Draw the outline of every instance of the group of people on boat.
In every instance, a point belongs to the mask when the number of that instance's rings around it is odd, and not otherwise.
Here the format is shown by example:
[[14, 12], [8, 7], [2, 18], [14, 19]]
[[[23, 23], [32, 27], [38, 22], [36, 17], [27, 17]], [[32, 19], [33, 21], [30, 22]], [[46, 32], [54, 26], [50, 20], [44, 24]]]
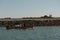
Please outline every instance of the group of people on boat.
[[6, 29], [21, 29], [32, 28], [34, 26], [26, 26], [23, 24], [19, 24], [17, 25], [8, 25], [7, 24]]

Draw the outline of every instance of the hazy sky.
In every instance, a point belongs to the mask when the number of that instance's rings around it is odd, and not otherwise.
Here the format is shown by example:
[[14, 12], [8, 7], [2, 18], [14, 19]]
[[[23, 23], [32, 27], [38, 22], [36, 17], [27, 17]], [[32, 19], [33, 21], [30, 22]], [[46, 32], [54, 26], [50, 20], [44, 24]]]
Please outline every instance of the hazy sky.
[[60, 0], [0, 0], [0, 17], [31, 17], [29, 16], [33, 17], [31, 16], [36, 17], [34, 16], [40, 17], [40, 16], [52, 14], [54, 16], [60, 16]]

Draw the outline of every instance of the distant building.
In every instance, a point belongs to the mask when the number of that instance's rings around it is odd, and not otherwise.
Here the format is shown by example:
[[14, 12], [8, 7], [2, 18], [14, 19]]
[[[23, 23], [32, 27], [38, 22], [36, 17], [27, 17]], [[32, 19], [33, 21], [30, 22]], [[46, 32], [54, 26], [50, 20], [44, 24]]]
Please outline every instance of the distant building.
[[52, 16], [53, 15], [49, 15], [50, 19]]

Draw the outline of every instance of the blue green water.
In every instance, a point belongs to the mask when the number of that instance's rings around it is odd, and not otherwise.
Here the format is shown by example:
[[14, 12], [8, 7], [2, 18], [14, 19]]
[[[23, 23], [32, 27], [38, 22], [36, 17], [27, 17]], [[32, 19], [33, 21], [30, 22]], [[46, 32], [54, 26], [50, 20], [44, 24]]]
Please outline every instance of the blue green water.
[[43, 27], [35, 27], [32, 29], [20, 30], [17, 29], [7, 30], [3, 27], [0, 27], [0, 40], [60, 40], [60, 26], [48, 26], [50, 27], [46, 26], [45, 27], [41, 26]]

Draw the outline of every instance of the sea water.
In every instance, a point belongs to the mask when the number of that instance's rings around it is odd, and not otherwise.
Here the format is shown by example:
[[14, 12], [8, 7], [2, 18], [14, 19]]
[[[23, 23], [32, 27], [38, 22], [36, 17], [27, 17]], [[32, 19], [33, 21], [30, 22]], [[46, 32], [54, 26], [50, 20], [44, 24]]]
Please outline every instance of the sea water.
[[60, 40], [60, 26], [43, 26], [45, 27], [41, 26], [39, 27], [35, 27], [32, 29], [26, 29], [22, 30], [24, 29], [18, 30], [20, 29], [14, 29], [6, 30], [6, 28], [4, 27], [0, 27], [0, 40]]

